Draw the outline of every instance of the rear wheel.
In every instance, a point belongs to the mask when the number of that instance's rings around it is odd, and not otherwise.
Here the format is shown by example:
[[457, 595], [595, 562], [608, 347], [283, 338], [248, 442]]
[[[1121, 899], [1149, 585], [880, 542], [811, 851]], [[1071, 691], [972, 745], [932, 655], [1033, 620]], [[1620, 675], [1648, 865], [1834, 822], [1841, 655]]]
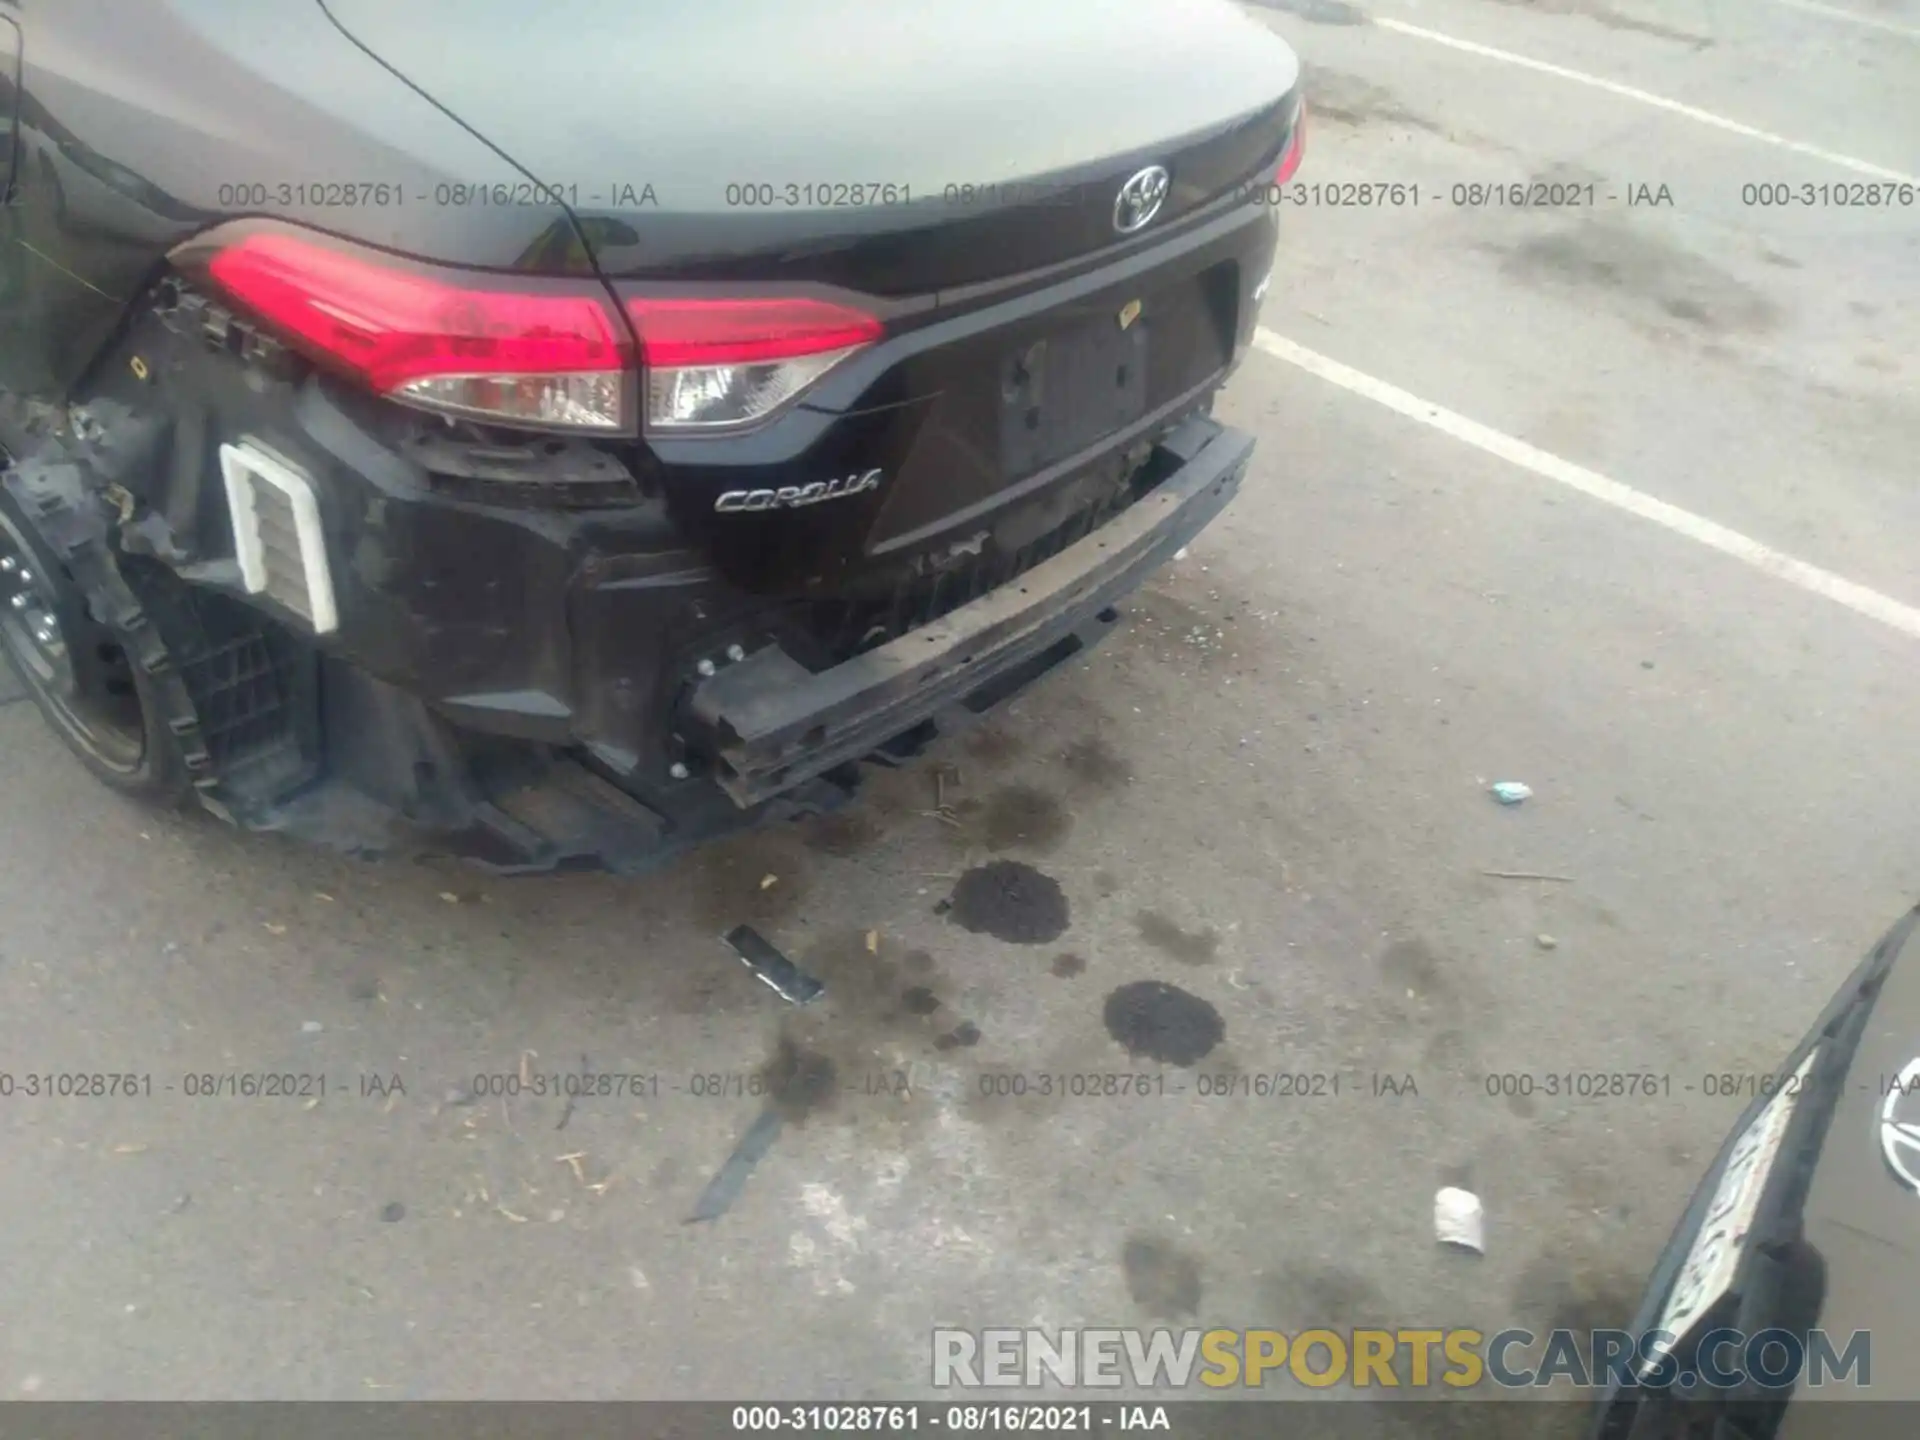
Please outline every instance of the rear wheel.
[[33, 543], [4, 508], [0, 508], [0, 650], [57, 734], [98, 778], [121, 792], [163, 804], [180, 803], [191, 789], [180, 757], [147, 684], [111, 628], [96, 621], [78, 588], [42, 547]]

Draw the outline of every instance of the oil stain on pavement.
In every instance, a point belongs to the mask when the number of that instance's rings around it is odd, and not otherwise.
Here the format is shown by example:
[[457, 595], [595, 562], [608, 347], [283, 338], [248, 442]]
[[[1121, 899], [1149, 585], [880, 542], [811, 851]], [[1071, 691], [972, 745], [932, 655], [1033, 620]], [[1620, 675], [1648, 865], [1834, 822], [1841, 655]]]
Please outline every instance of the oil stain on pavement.
[[810, 849], [839, 858], [850, 858], [867, 852], [885, 838], [885, 829], [869, 808], [859, 807], [839, 811], [816, 818], [803, 827], [803, 843]]
[[1566, 1329], [1581, 1333], [1598, 1329], [1624, 1327], [1632, 1320], [1644, 1289], [1645, 1275], [1615, 1262], [1593, 1256], [1568, 1256], [1564, 1247], [1553, 1247], [1527, 1264], [1516, 1281], [1511, 1296], [1512, 1311], [1520, 1323], [1532, 1323], [1538, 1330]]
[[[908, 1084], [913, 1067], [939, 1054], [976, 1045], [985, 1037], [980, 1026], [955, 1008], [947, 980], [926, 950], [903, 950], [875, 932], [851, 930], [827, 934], [804, 951], [801, 964], [827, 986], [824, 1000], [783, 1018], [770, 1060], [760, 1069], [760, 1093], [772, 1095], [777, 1076], [817, 1074], [824, 1065], [841, 1100], [836, 1120], [861, 1128], [877, 1127], [897, 1142], [900, 1128], [925, 1121], [937, 1107]], [[805, 1113], [824, 1112], [829, 1106], [804, 1085]], [[795, 1058], [816, 1057], [813, 1070], [794, 1070]]]
[[941, 993], [944, 980], [931, 955], [923, 950], [900, 951], [874, 931], [849, 931], [824, 937], [805, 954], [804, 967], [827, 984], [826, 1001], [782, 1018], [769, 1052], [742, 1089], [762, 1099], [761, 1109], [695, 1203], [689, 1222], [712, 1221], [730, 1209], [762, 1158], [772, 1149], [783, 1129], [826, 1116], [857, 1131], [867, 1143], [897, 1150], [915, 1129], [934, 1119], [942, 1107], [938, 1099], [920, 1094], [910, 1076], [918, 1064], [933, 1054], [973, 1048], [985, 1035], [974, 1021], [956, 1017]]
[[676, 875], [683, 877], [694, 901], [695, 923], [705, 932], [716, 935], [744, 922], [765, 928], [797, 914], [806, 895], [807, 882], [801, 841], [783, 832], [752, 832], [692, 854]]
[[1289, 1327], [1322, 1326], [1346, 1327], [1393, 1324], [1396, 1308], [1377, 1284], [1358, 1272], [1343, 1266], [1290, 1262], [1261, 1283], [1262, 1323]]
[[803, 1125], [814, 1115], [835, 1105], [843, 1086], [836, 1066], [830, 1058], [807, 1047], [783, 1029], [772, 1054], [755, 1075], [749, 1090], [766, 1095], [759, 1116], [750, 1124], [697, 1199], [686, 1223], [708, 1223], [727, 1213], [743, 1191], [754, 1169], [772, 1148], [787, 1125]]
[[1136, 925], [1143, 940], [1174, 959], [1190, 965], [1208, 964], [1215, 959], [1220, 941], [1219, 933], [1210, 927], [1191, 932], [1185, 930], [1163, 915], [1151, 910], [1141, 909], [1136, 916]]
[[970, 1048], [978, 1044], [983, 1035], [981, 1029], [971, 1021], [963, 1021], [952, 1030], [937, 1037], [934, 1042], [935, 1049], [943, 1053], [960, 1048]]
[[1126, 1240], [1122, 1252], [1122, 1266], [1129, 1293], [1137, 1305], [1150, 1316], [1169, 1319], [1197, 1314], [1203, 1291], [1199, 1265], [1195, 1259], [1168, 1242], [1150, 1237], [1136, 1235]]
[[1063, 762], [1069, 774], [1086, 785], [1104, 789], [1119, 788], [1132, 780], [1132, 770], [1128, 762], [1096, 735], [1077, 742], [1064, 751]]
[[1421, 130], [1433, 134], [1447, 134], [1446, 127], [1431, 117], [1411, 111], [1389, 90], [1348, 73], [1315, 66], [1307, 71], [1305, 93], [1311, 124], [1332, 123], [1354, 128], [1375, 124]]
[[1428, 943], [1416, 937], [1392, 942], [1380, 956], [1379, 967], [1384, 983], [1398, 996], [1402, 994], [1420, 1004], [1449, 1012], [1457, 1008], [1458, 1000], [1449, 981], [1447, 968], [1440, 957]]
[[1225, 1023], [1218, 1010], [1199, 996], [1160, 981], [1140, 981], [1121, 986], [1108, 994], [1102, 1015], [1109, 1035], [1132, 1055], [1180, 1067], [1190, 1067], [1211, 1052], [1225, 1036]]
[[1056, 939], [1068, 929], [1071, 912], [1058, 882], [1028, 864], [1002, 859], [966, 871], [957, 882], [946, 910], [951, 921], [971, 933], [985, 934], [1012, 944], [1043, 944]]
[[840, 1085], [838, 1070], [831, 1058], [802, 1046], [791, 1034], [783, 1033], [778, 1037], [774, 1052], [756, 1074], [770, 1108], [777, 1111], [787, 1124], [803, 1124], [814, 1115], [832, 1108], [839, 1095]]
[[1025, 740], [1018, 735], [993, 725], [983, 725], [972, 730], [966, 737], [964, 748], [969, 755], [991, 766], [1004, 764], [1019, 757], [1025, 748]]
[[1041, 789], [1025, 785], [1009, 785], [995, 792], [986, 805], [983, 819], [986, 847], [997, 852], [1019, 846], [1043, 852], [1057, 848], [1071, 828], [1071, 818], [1058, 798]]
[[1617, 299], [1627, 317], [1643, 326], [1663, 330], [1676, 320], [1705, 335], [1762, 334], [1777, 328], [1782, 316], [1773, 302], [1708, 259], [1643, 228], [1599, 220], [1582, 220], [1502, 249], [1502, 272], [1524, 284], [1607, 294]]
[[808, 1028], [817, 1021], [824, 1034], [844, 1038], [850, 1045], [869, 1048], [881, 1044], [910, 1051], [933, 1042], [936, 1031], [958, 1022], [944, 1014], [949, 1009], [942, 993], [946, 983], [926, 950], [899, 951], [897, 944], [874, 932], [847, 930], [827, 934], [805, 951], [803, 966], [826, 985], [826, 1001], [793, 1018], [793, 1023]]

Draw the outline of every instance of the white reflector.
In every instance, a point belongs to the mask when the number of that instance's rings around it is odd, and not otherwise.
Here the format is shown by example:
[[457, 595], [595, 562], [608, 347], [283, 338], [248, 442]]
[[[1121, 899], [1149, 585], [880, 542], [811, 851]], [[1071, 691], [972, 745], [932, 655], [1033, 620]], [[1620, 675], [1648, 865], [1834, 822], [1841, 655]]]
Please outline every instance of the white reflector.
[[220, 458], [235, 538], [236, 556], [247, 593], [264, 594], [308, 621], [316, 635], [330, 633], [339, 626], [318, 505], [310, 482], [294, 468], [251, 442], [221, 445]]

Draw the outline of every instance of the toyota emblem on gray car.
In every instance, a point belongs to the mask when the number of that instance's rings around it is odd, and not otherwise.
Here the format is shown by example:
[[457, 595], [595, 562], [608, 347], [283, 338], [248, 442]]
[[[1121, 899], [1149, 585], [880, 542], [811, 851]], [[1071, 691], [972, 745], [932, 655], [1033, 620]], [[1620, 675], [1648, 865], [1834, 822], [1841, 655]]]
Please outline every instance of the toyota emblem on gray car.
[[1133, 233], [1145, 227], [1156, 215], [1164, 202], [1170, 186], [1170, 174], [1164, 166], [1154, 165], [1141, 170], [1129, 178], [1121, 187], [1116, 198], [1113, 215], [1114, 228], [1121, 234]]
[[1916, 1193], [1920, 1193], [1920, 1057], [1908, 1062], [1888, 1089], [1881, 1109], [1879, 1129], [1881, 1149], [1885, 1158], [1897, 1177]]

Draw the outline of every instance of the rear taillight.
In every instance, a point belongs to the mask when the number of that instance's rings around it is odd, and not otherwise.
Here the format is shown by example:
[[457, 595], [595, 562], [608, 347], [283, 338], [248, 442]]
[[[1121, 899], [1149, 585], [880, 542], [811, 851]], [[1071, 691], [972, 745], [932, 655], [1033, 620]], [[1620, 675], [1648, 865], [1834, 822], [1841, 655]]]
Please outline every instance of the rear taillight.
[[445, 270], [279, 227], [250, 229], [226, 244], [217, 233], [189, 246], [221, 289], [304, 352], [395, 400], [481, 422], [605, 433], [696, 433], [745, 425], [766, 417], [884, 333], [879, 319], [850, 305], [811, 297], [644, 296], [626, 299], [624, 320], [598, 280], [507, 277]]
[[634, 297], [625, 304], [639, 342], [645, 385], [645, 423], [649, 432], [689, 432], [748, 424], [781, 407], [842, 361], [882, 336], [881, 322], [865, 312], [834, 302], [804, 297], [724, 298]]
[[1283, 185], [1289, 182], [1298, 170], [1303, 160], [1304, 142], [1307, 114], [1305, 102], [1301, 101], [1287, 145], [1274, 174], [1273, 184]]
[[284, 233], [262, 231], [220, 249], [208, 263], [212, 278], [229, 294], [318, 358], [350, 372], [380, 394], [440, 411], [497, 423], [614, 432], [632, 428], [628, 411], [630, 348], [617, 319], [595, 290], [496, 288], [484, 283], [462, 283]]

